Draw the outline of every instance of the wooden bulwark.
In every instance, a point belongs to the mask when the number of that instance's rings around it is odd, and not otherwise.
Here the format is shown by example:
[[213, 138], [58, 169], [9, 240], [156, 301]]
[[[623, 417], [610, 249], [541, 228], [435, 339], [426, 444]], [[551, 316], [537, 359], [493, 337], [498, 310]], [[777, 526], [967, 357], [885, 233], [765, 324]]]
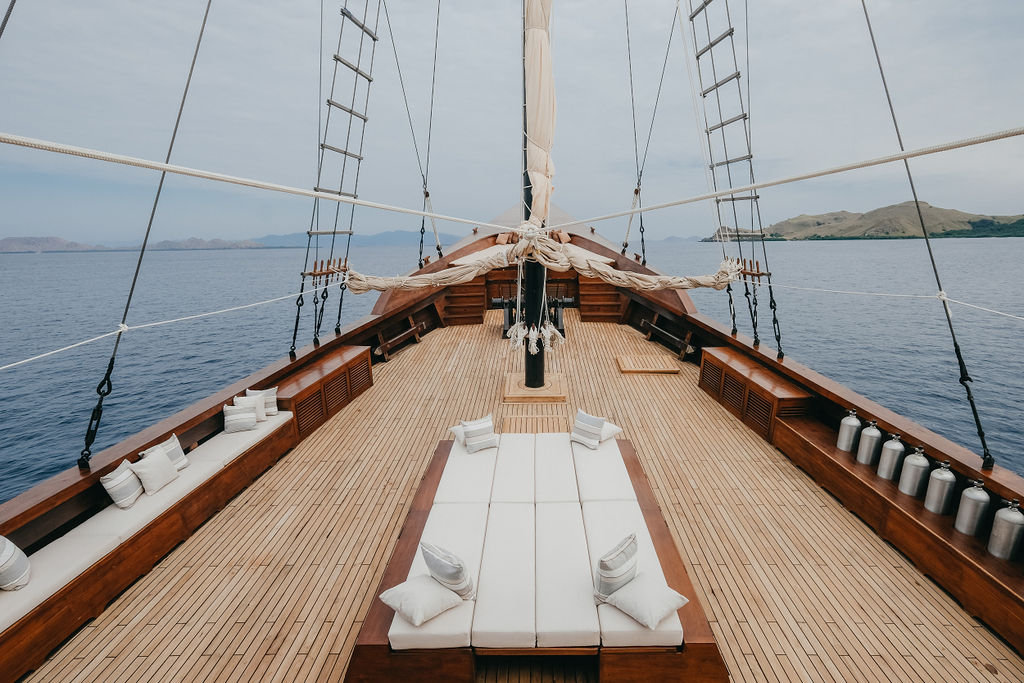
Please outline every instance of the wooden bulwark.
[[[388, 363], [374, 366], [374, 386], [289, 453], [61, 648], [33, 675], [32, 680], [338, 680], [343, 678], [357, 634], [433, 448], [456, 421], [493, 413], [497, 425], [505, 419], [560, 414], [567, 420], [579, 409], [606, 416], [624, 428], [623, 437], [634, 443], [672, 537], [682, 556], [734, 681], [904, 681], [1012, 681], [1024, 679], [1024, 664], [1017, 654], [781, 454], [697, 386], [697, 368], [684, 363], [678, 375], [621, 375], [614, 356], [657, 350], [631, 327], [605, 323], [581, 324], [575, 310], [566, 314], [568, 344], [548, 356], [549, 368], [567, 376], [568, 402], [554, 405], [501, 404], [500, 389], [505, 373], [522, 370], [522, 356], [500, 338], [500, 311], [488, 311], [483, 325], [436, 329]], [[591, 680], [597, 672], [563, 660], [493, 658], [479, 660], [477, 680]]]

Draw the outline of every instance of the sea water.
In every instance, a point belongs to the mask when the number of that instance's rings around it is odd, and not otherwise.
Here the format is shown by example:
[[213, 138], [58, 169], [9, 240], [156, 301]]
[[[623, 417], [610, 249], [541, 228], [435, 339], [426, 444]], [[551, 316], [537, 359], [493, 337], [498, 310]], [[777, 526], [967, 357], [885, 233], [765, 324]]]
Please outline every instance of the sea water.
[[[979, 453], [980, 447], [940, 302], [936, 300], [828, 293], [790, 287], [881, 293], [934, 295], [937, 291], [924, 243], [916, 240], [767, 243], [786, 355]], [[93, 453], [99, 451], [288, 354], [296, 310], [293, 296], [276, 303], [124, 334]], [[0, 366], [116, 329], [121, 318], [137, 255], [129, 252], [0, 255]], [[112, 337], [0, 373], [0, 502], [75, 464], [113, 343]], [[253, 303], [297, 292], [304, 249], [148, 252], [128, 319], [129, 326]], [[951, 304], [956, 332], [963, 351], [992, 453], [1000, 464], [1024, 474], [1020, 401], [1024, 398], [1024, 365], [1019, 348], [1024, 322]], [[933, 241], [945, 291], [951, 297], [1024, 317], [1015, 268], [1024, 250], [1024, 238], [948, 239]], [[651, 245], [649, 264], [668, 274], [701, 274], [716, 271], [723, 245], [664, 240]], [[416, 244], [403, 247], [354, 247], [351, 260], [363, 272], [392, 276], [415, 268]], [[698, 291], [692, 295], [700, 311], [728, 324], [729, 314], [726, 292]], [[763, 345], [775, 347], [767, 289], [758, 289], [758, 327]], [[345, 296], [343, 325], [370, 312], [377, 295]], [[742, 284], [733, 290], [740, 332], [751, 334], [750, 315]], [[300, 347], [311, 341], [312, 294], [307, 290], [298, 341]], [[338, 288], [331, 288], [322, 333], [330, 339], [337, 316]], [[734, 244], [725, 245], [729, 256], [738, 253]]]

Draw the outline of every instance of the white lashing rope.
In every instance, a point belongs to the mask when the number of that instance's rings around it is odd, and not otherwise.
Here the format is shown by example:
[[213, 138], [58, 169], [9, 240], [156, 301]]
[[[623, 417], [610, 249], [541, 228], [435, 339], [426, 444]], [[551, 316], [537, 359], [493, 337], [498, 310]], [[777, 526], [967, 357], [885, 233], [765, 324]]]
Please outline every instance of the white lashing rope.
[[166, 320], [134, 325], [119, 324], [117, 328], [112, 331], [63, 347], [12, 363], [0, 366], [0, 371], [3, 371], [85, 345], [125, 332], [155, 327], [207, 317], [223, 314], [294, 298], [300, 294], [296, 292], [291, 294], [253, 303]]
[[0, 143], [107, 162], [159, 171], [276, 192], [320, 199], [393, 212], [426, 217], [463, 224], [492, 228], [503, 232], [508, 231], [508, 227], [484, 222], [352, 198], [330, 193], [320, 192], [253, 179], [212, 172], [183, 166], [152, 161], [130, 156], [110, 153], [48, 141], [4, 133], [0, 133]]
[[621, 217], [636, 213], [654, 211], [735, 194], [751, 193], [759, 189], [791, 183], [904, 160], [982, 144], [1017, 136], [1024, 135], [1024, 127], [1017, 127], [991, 133], [949, 142], [858, 162], [769, 181], [765, 181], [677, 200], [646, 206], [641, 209], [632, 209], [581, 220], [575, 220], [556, 225], [549, 226], [549, 230], [557, 230], [572, 226], [588, 224]]

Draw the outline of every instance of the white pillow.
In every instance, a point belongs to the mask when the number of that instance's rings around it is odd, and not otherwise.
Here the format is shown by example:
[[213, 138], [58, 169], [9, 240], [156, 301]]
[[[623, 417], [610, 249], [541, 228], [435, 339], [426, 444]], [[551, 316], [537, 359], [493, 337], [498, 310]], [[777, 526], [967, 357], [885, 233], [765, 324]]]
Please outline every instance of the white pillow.
[[470, 454], [484, 449], [498, 446], [498, 438], [494, 431], [492, 415], [487, 415], [486, 417], [473, 421], [460, 421], [464, 432], [465, 447]]
[[255, 429], [257, 422], [257, 414], [255, 408], [249, 407], [225, 405], [223, 408], [224, 418], [224, 433], [230, 433]]
[[465, 431], [461, 424], [450, 427], [449, 430], [454, 436], [457, 443], [464, 446], [465, 444]]
[[405, 582], [383, 592], [379, 597], [383, 602], [400, 614], [403, 618], [414, 626], [418, 626], [440, 614], [460, 604], [463, 600], [457, 594], [441, 585], [428, 574], [414, 576]]
[[475, 597], [475, 589], [473, 581], [462, 560], [452, 553], [441, 547], [421, 541], [420, 548], [425, 562], [432, 577], [443, 586], [454, 592], [464, 599], [471, 600]]
[[246, 389], [246, 396], [263, 396], [265, 403], [265, 414], [268, 416], [278, 415], [277, 397], [276, 399], [278, 387], [273, 387], [261, 390]]
[[160, 445], [142, 452], [140, 460], [134, 463], [128, 463], [131, 469], [141, 481], [147, 495], [152, 495], [178, 477], [178, 471]]
[[595, 597], [598, 602], [606, 601], [608, 597], [632, 581], [637, 573], [637, 558], [638, 546], [636, 533], [630, 533], [606, 553], [599, 558], [597, 570], [595, 576]]
[[603, 442], [620, 434], [623, 430], [622, 428], [608, 421], [605, 421], [601, 431], [600, 441]]
[[653, 574], [639, 573], [632, 581], [606, 598], [605, 602], [617, 608], [641, 624], [653, 630], [667, 617], [688, 603], [688, 599], [667, 586], [663, 579]]
[[111, 472], [101, 477], [100, 482], [116, 505], [122, 509], [129, 509], [143, 493], [143, 485], [138, 476], [132, 470], [129, 462], [126, 458]]
[[30, 563], [24, 551], [5, 537], [0, 536], [0, 590], [11, 591], [22, 589], [29, 582], [31, 571]]
[[599, 446], [602, 436], [602, 432], [605, 422], [604, 418], [592, 416], [581, 410], [578, 410], [570, 437], [571, 440], [581, 444], [592, 450], [596, 450]]
[[185, 469], [190, 463], [184, 452], [176, 435], [173, 433], [169, 439], [159, 444], [172, 462], [177, 470]]
[[265, 399], [261, 396], [236, 396], [233, 401], [235, 406], [252, 408], [256, 414], [256, 418], [258, 422], [266, 421], [267, 417], [265, 407]]

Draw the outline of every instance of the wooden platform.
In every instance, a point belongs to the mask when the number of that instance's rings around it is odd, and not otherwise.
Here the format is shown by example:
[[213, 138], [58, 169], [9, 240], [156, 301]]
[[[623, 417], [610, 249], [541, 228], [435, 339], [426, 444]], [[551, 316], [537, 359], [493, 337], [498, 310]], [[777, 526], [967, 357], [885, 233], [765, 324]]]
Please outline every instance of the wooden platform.
[[[502, 404], [504, 374], [522, 370], [522, 356], [499, 337], [500, 311], [488, 312], [483, 325], [462, 325], [436, 330], [374, 370], [374, 386], [320, 428], [173, 552], [51, 657], [31, 680], [340, 680], [344, 675], [356, 636], [434, 446], [455, 422], [493, 412], [496, 421], [561, 414], [567, 421], [578, 407], [614, 420], [635, 445], [674, 540], [684, 558], [731, 675], [735, 681], [1016, 681], [1024, 679], [1022, 659], [765, 441], [697, 386], [697, 367], [683, 364], [679, 375], [622, 375], [614, 357], [663, 352], [633, 329], [611, 323], [580, 323], [577, 311], [568, 310], [567, 345], [548, 355], [549, 368], [566, 375], [566, 404]], [[493, 658], [481, 662], [477, 680], [593, 680], [596, 670], [570, 658]]]
[[[628, 440], [618, 440], [618, 446], [668, 585], [691, 599], [677, 612], [684, 636], [684, 644], [674, 647], [612, 647], [594, 646], [572, 647], [496, 648], [469, 647], [405, 650], [391, 650], [388, 633], [396, 612], [377, 599], [371, 602], [357, 638], [346, 676], [346, 683], [355, 683], [412, 678], [435, 681], [473, 681], [479, 659], [505, 654], [520, 657], [588, 657], [598, 662], [599, 681], [611, 683], [641, 680], [678, 681], [727, 681], [728, 675], [713, 634], [685, 566], [673, 541], [633, 445]], [[440, 441], [417, 488], [409, 514], [402, 526], [394, 552], [388, 559], [383, 577], [372, 595], [377, 596], [403, 582], [409, 574], [453, 441]]]
[[670, 356], [662, 354], [655, 355], [651, 354], [643, 355], [624, 355], [616, 356], [616, 361], [620, 372], [626, 374], [630, 373], [643, 374], [676, 374], [680, 372], [678, 362]]

